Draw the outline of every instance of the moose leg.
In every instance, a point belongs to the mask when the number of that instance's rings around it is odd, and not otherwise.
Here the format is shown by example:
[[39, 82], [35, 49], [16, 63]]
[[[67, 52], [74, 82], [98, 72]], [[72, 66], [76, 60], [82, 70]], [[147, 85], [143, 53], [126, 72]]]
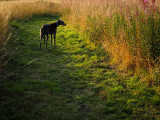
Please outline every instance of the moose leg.
[[40, 47], [41, 49], [41, 44], [43, 35], [41, 35], [40, 38]]
[[44, 46], [45, 44], [45, 34], [44, 36]]
[[51, 45], [52, 43], [52, 33], [51, 35]]
[[46, 48], [47, 48], [48, 36], [47, 34], [46, 46]]
[[55, 42], [56, 37], [56, 33], [54, 33], [54, 43], [56, 47], [56, 40]]

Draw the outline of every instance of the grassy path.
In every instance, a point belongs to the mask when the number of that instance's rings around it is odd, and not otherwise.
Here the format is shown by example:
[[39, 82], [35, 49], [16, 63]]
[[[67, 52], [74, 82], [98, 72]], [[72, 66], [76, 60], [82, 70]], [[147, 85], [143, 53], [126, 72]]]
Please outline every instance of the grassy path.
[[[13, 76], [8, 78], [7, 82], [2, 82], [1, 87], [1, 94], [3, 97], [1, 100], [0, 119], [23, 120], [95, 120], [102, 120], [131, 119], [156, 119], [159, 114], [156, 98], [156, 93], [153, 89], [147, 88], [136, 80], [139, 78], [129, 78], [128, 80], [121, 77], [114, 73], [107, 64], [108, 59], [108, 55], [99, 48], [96, 48], [92, 45], [88, 45], [81, 34], [68, 27], [59, 27], [57, 35], [57, 47], [49, 43], [47, 50], [42, 44], [42, 49], [39, 48], [39, 29], [43, 24], [52, 22], [58, 19], [58, 17], [38, 17], [36, 18], [29, 19], [22, 21], [14, 21], [10, 24], [13, 26], [16, 36], [10, 47], [10, 52], [18, 46], [18, 48], [7, 66], [10, 70], [8, 74], [13, 72]], [[152, 100], [153, 96], [155, 99]]]

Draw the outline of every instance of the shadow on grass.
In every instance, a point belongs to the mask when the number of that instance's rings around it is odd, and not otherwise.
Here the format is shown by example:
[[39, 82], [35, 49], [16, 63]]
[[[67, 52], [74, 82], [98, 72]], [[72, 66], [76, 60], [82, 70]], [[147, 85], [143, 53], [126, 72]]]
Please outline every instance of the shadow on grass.
[[[82, 34], [68, 27], [59, 27], [57, 34], [57, 46], [51, 45], [49, 40], [48, 50], [43, 45], [41, 49], [39, 47], [39, 29], [43, 24], [50, 23], [57, 20], [59, 17], [37, 17], [24, 20], [11, 22], [15, 35], [8, 46], [8, 50], [13, 51], [18, 45], [18, 49], [16, 52], [11, 58], [6, 68], [6, 73], [10, 74], [14, 72], [14, 74], [8, 77], [8, 79], [2, 81], [0, 85], [0, 93], [1, 97], [0, 102], [0, 119], [10, 119], [15, 120], [19, 119], [28, 120], [42, 120], [46, 119], [53, 120], [53, 119], [60, 120], [72, 120], [92, 119], [90, 120], [99, 119], [133, 119], [148, 118], [150, 119], [155, 118], [152, 104], [152, 98], [154, 95], [153, 103], [160, 104], [155, 91], [146, 87], [138, 82], [138, 78], [134, 77], [126, 79], [114, 73], [111, 69], [107, 62], [109, 58], [107, 54], [101, 47], [97, 47], [92, 44], [87, 44]], [[157, 107], [156, 109], [158, 113]]]

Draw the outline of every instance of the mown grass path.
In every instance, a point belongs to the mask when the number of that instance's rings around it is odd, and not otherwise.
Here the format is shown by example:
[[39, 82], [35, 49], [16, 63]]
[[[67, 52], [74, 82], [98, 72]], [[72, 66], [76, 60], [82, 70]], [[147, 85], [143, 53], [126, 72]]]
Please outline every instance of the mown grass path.
[[[13, 50], [18, 47], [15, 53], [12, 57], [7, 67], [9, 69], [7, 82], [2, 82], [1, 87], [2, 94], [1, 105], [2, 109], [0, 111], [1, 114], [0, 119], [23, 120], [95, 120], [103, 120], [128, 119], [145, 118], [149, 119], [156, 118], [155, 112], [157, 110], [152, 106], [150, 98], [155, 95], [155, 91], [147, 88], [143, 85], [139, 83], [139, 85], [135, 85], [137, 78], [132, 78], [128, 80], [124, 79], [113, 72], [107, 64], [108, 56], [102, 49], [88, 44], [80, 33], [68, 27], [58, 27], [57, 38], [57, 46], [51, 45], [49, 40], [47, 50], [42, 43], [42, 49], [39, 48], [39, 30], [43, 24], [50, 23], [57, 20], [59, 17], [37, 17], [35, 18], [19, 21], [14, 21], [10, 24], [13, 26], [15, 32], [15, 36], [8, 49]], [[133, 89], [135, 88], [139, 88], [138, 90]], [[141, 95], [145, 98], [140, 98]], [[155, 111], [149, 111], [154, 109]]]

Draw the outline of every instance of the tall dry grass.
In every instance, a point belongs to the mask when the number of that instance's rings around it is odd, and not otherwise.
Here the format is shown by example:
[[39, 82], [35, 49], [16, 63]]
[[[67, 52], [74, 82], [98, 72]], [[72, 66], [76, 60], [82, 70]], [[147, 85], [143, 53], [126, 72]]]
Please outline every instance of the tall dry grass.
[[88, 39], [92, 41], [97, 44], [101, 44], [105, 50], [111, 53], [112, 60], [110, 64], [119, 68], [119, 70], [127, 72], [127, 71], [132, 70], [136, 74], [142, 78], [148, 85], [155, 83], [160, 80], [160, 21], [160, 17], [159, 9], [160, 1], [151, 0], [145, 3], [143, 0], [84, 0], [67, 0], [62, 1], [64, 9], [66, 7], [67, 13], [66, 10], [63, 14], [64, 19], [68, 21], [70, 24], [74, 24], [79, 29], [80, 27], [82, 31], [85, 32]]

